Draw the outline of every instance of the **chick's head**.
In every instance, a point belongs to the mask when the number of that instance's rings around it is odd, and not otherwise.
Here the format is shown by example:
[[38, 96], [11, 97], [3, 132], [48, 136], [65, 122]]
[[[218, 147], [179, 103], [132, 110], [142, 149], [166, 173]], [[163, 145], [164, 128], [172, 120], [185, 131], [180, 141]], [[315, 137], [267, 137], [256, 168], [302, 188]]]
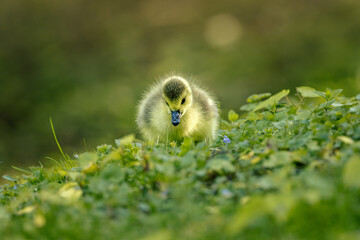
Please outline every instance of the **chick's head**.
[[163, 85], [162, 92], [162, 96], [170, 114], [171, 114], [171, 121], [174, 126], [177, 126], [180, 122], [181, 117], [185, 114], [187, 110], [192, 103], [192, 93], [191, 88], [188, 82], [184, 79], [180, 77], [175, 76], [165, 80]]

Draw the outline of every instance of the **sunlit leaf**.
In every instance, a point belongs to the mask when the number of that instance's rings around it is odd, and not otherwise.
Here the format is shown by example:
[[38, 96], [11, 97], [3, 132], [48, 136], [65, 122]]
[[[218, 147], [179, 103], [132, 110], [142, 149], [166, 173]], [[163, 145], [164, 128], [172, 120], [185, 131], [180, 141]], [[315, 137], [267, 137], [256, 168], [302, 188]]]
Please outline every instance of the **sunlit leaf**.
[[115, 142], [118, 147], [123, 146], [129, 145], [130, 144], [134, 142], [135, 140], [135, 136], [134, 134], [130, 134], [130, 135], [125, 136], [119, 139], [116, 139]]
[[95, 171], [96, 171], [97, 167], [96, 162], [98, 159], [98, 157], [96, 153], [94, 152], [86, 152], [84, 153], [79, 155], [79, 166], [82, 170], [83, 172], [87, 173], [91, 173]]
[[303, 87], [298, 87], [296, 88], [299, 93], [300, 93], [302, 97], [307, 97], [311, 98], [316, 97], [320, 97], [319, 95], [315, 93], [316, 91], [316, 89], [306, 86], [301, 86]]
[[76, 201], [77, 200], [81, 197], [83, 193], [79, 186], [78, 187], [78, 183], [74, 182], [70, 182], [66, 184], [59, 190], [59, 195], [65, 199], [72, 201]]
[[282, 91], [272, 96], [266, 100], [259, 103], [253, 110], [253, 112], [257, 111], [261, 109], [269, 107], [274, 105], [274, 103], [278, 103], [281, 99], [287, 96], [290, 92], [290, 90], [282, 90]]
[[36, 208], [33, 204], [32, 206], [28, 206], [18, 211], [17, 214], [21, 215], [24, 214], [30, 213], [34, 211]]
[[228, 117], [229, 121], [234, 122], [237, 120], [238, 120], [239, 116], [234, 110], [230, 110], [228, 113]]
[[267, 98], [271, 96], [271, 93], [263, 93], [259, 94], [254, 94], [250, 96], [247, 98], [247, 102], [250, 103], [258, 102]]
[[337, 139], [347, 144], [353, 144], [354, 142], [354, 140], [346, 136], [338, 136]]

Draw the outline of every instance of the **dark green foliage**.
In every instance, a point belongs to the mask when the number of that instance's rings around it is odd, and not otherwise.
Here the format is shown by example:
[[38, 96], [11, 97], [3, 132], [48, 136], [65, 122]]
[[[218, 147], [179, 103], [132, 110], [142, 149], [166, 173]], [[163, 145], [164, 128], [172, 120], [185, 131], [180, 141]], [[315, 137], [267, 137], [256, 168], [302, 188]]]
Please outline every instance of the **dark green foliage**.
[[190, 138], [181, 143], [151, 146], [135, 142], [134, 135], [116, 141], [117, 148], [105, 144], [98, 147], [96, 151], [83, 153], [71, 160], [76, 166], [70, 169], [57, 165], [52, 168], [34, 167], [20, 177], [3, 176], [10, 182], [0, 187], [0, 234], [5, 239], [157, 239], [354, 239], [359, 238], [360, 216], [360, 137], [360, 95], [352, 98], [341, 97], [340, 90], [309, 93], [309, 88], [298, 88], [298, 98], [288, 98], [287, 90], [265, 100], [262, 95], [253, 96], [250, 104], [256, 104], [247, 112], [240, 115], [233, 111], [229, 113], [230, 122], [224, 121], [218, 137], [209, 147], [204, 142], [195, 144]]

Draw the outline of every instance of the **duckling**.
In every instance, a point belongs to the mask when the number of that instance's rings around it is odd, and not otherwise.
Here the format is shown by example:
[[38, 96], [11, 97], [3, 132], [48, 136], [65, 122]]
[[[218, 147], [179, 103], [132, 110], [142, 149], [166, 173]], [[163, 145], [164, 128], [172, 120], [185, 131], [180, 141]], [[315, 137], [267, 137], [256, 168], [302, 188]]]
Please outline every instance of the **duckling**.
[[151, 87], [139, 104], [136, 121], [139, 129], [145, 139], [154, 142], [170, 142], [175, 141], [180, 142], [186, 137], [191, 137], [195, 141], [211, 141], [215, 136], [219, 123], [218, 119], [219, 113], [215, 102], [207, 92], [193, 83], [179, 76], [171, 76], [157, 83]]

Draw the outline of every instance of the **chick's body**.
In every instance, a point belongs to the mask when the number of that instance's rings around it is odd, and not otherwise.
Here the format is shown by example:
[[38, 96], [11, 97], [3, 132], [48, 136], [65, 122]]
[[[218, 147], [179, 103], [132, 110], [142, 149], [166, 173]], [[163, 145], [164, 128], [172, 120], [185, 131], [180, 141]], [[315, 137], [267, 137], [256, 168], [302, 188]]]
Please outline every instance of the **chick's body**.
[[181, 141], [186, 137], [191, 137], [196, 141], [207, 140], [211, 140], [215, 137], [215, 133], [218, 127], [218, 109], [214, 101], [206, 91], [178, 76], [173, 76], [158, 83], [151, 88], [140, 103], [138, 108], [137, 121], [138, 127], [145, 139], [155, 142], [160, 141], [164, 142]]

